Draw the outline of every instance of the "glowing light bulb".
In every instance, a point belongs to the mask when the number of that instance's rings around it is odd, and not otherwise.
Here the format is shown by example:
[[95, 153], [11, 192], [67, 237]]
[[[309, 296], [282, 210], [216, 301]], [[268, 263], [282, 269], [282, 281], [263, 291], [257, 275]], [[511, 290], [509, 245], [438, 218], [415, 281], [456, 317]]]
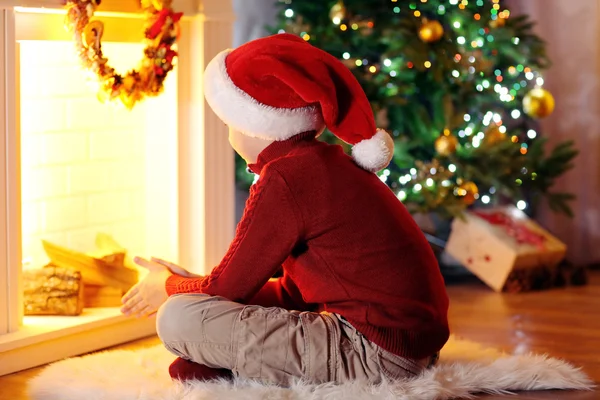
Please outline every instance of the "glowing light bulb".
[[426, 185], [429, 187], [432, 187], [434, 183], [433, 179], [432, 178], [428, 178], [426, 181]]
[[417, 192], [421, 191], [422, 187], [422, 185], [418, 183], [416, 184], [415, 184], [413, 189], [416, 193]]
[[448, 170], [453, 173], [456, 172], [456, 166], [454, 164], [451, 164], [448, 166]]
[[343, 58], [347, 60], [350, 59], [351, 56], [350, 53], [346, 52], [343, 53]]
[[392, 65], [392, 61], [389, 59], [385, 59], [383, 62], [383, 63], [386, 67], [390, 67]]
[[457, 78], [461, 75], [460, 74], [458, 70], [453, 70], [452, 72], [452, 76], [456, 78]]
[[517, 208], [520, 210], [525, 210], [527, 207], [527, 203], [525, 201], [521, 200], [517, 202]]
[[457, 39], [457, 43], [462, 45], [466, 43], [466, 41], [465, 37], [461, 36], [460, 35]]
[[400, 190], [397, 195], [397, 196], [400, 201], [404, 201], [407, 197], [407, 195], [405, 191], [404, 190]]
[[285, 14], [286, 17], [289, 18], [293, 17], [294, 13], [295, 12], [291, 9], [286, 9], [284, 14]]
[[397, 72], [395, 71], [390, 71], [389, 74], [390, 76], [395, 77], [397, 74]]
[[415, 168], [411, 168], [410, 170], [410, 174], [414, 176], [415, 174], [416, 176], [417, 170]]
[[454, 28], [458, 29], [459, 28], [461, 27], [461, 23], [459, 21], [455, 21], [453, 24]]
[[538, 77], [536, 80], [536, 84], [540, 86], [543, 86], [544, 82], [544, 79], [542, 77]]
[[513, 119], [518, 119], [520, 117], [521, 113], [519, 110], [515, 109], [511, 112], [511, 115]]
[[488, 195], [484, 195], [481, 198], [481, 200], [484, 204], [488, 204], [490, 201], [490, 197]]
[[529, 131], [528, 129], [527, 135], [530, 139], [534, 139], [537, 135], [537, 132], [534, 130], [530, 129]]

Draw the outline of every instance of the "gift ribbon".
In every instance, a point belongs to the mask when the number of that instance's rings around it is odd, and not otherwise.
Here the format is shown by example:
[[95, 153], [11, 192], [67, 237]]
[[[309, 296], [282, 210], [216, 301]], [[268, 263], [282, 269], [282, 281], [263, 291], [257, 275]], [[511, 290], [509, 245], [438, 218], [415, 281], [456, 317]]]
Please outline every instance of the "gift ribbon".
[[528, 228], [525, 224], [517, 222], [512, 218], [504, 213], [499, 211], [488, 213], [473, 211], [473, 214], [493, 225], [502, 227], [508, 235], [512, 237], [520, 244], [526, 244], [533, 245], [542, 251], [544, 248], [545, 236], [535, 232]]

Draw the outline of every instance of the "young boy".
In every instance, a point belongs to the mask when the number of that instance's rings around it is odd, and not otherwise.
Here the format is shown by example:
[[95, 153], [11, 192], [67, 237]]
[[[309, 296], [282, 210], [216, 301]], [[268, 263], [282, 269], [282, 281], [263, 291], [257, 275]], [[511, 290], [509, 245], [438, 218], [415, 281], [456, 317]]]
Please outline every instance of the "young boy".
[[[170, 368], [171, 377], [182, 379], [207, 379], [231, 375], [285, 385], [299, 378], [311, 383], [358, 381], [373, 383], [415, 375], [432, 365], [449, 336], [447, 318], [448, 300], [443, 280], [430, 246], [404, 206], [374, 173], [387, 166], [393, 154], [393, 142], [386, 132], [377, 130], [368, 99], [352, 74], [339, 60], [292, 35], [280, 34], [251, 42], [235, 50], [222, 52], [211, 61], [205, 72], [205, 94], [210, 107], [229, 127], [229, 142], [260, 178], [254, 186], [230, 248], [219, 265], [206, 277], [195, 277], [166, 262], [137, 259], [138, 263], [149, 268], [150, 274], [124, 297], [124, 313], [146, 315], [159, 309], [157, 320], [158, 335], [168, 349], [179, 357]], [[329, 145], [315, 139], [326, 127], [342, 140], [354, 145], [351, 158], [338, 146]], [[282, 267], [282, 278], [269, 279]]]

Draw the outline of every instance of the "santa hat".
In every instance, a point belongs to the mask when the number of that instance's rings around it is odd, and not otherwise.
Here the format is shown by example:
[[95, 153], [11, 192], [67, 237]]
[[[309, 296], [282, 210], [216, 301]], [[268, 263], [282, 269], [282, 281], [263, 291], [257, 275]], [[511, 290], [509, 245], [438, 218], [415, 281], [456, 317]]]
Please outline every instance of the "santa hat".
[[366, 170], [376, 172], [389, 164], [393, 154], [393, 140], [385, 131], [376, 129], [373, 113], [368, 100], [360, 85], [349, 69], [333, 56], [307, 43], [302, 39], [292, 34], [278, 34], [250, 42], [234, 50], [227, 50], [220, 53], [210, 62], [205, 71], [204, 88], [206, 100], [213, 110], [226, 124], [246, 135], [264, 139], [282, 141], [302, 132], [319, 131], [326, 127], [341, 140], [352, 145], [352, 156], [356, 163]]

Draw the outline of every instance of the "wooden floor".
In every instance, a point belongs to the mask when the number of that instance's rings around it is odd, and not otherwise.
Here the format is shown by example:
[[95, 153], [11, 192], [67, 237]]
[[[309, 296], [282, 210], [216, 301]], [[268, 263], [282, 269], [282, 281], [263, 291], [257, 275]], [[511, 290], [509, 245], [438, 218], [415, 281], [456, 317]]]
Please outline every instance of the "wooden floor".
[[[591, 274], [591, 281], [588, 286], [523, 294], [497, 294], [473, 279], [457, 283], [450, 283], [448, 289], [451, 299], [450, 320], [453, 333], [458, 336], [513, 353], [525, 353], [529, 352], [544, 353], [567, 360], [581, 367], [591, 378], [600, 383], [600, 270]], [[38, 368], [0, 378], [0, 400], [28, 400], [25, 391], [28, 380], [39, 372]], [[600, 390], [592, 392], [533, 392], [520, 394], [516, 396], [481, 396], [486, 400], [514, 398], [527, 400], [552, 399], [583, 400], [600, 399]], [[158, 339], [151, 338], [122, 346], [126, 348], [134, 348], [158, 343]]]

